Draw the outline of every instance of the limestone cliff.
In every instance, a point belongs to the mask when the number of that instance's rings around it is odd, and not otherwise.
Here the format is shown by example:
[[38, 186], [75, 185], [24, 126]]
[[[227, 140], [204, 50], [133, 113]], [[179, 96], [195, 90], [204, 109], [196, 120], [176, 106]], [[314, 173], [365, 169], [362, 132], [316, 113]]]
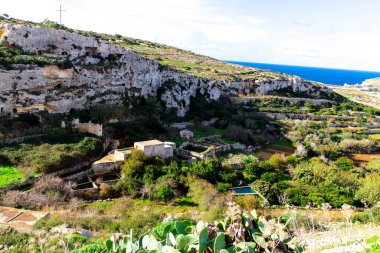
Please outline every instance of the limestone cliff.
[[[0, 62], [0, 114], [12, 114], [29, 107], [42, 106], [59, 113], [66, 113], [72, 108], [81, 109], [90, 107], [100, 103], [121, 103], [126, 96], [155, 97], [165, 104], [167, 108], [175, 108], [178, 116], [184, 116], [189, 108], [191, 97], [200, 94], [211, 100], [218, 100], [223, 95], [259, 93], [266, 94], [280, 92], [291, 92], [307, 97], [328, 97], [332, 92], [324, 86], [309, 82], [296, 77], [285, 75], [278, 75], [268, 76], [268, 72], [247, 68], [253, 73], [257, 73], [257, 78], [243, 78], [239, 77], [232, 80], [228, 79], [197, 76], [162, 64], [158, 61], [149, 58], [111, 41], [82, 35], [74, 31], [48, 28], [37, 25], [23, 24], [17, 24], [10, 22], [1, 22], [0, 27], [0, 45], [8, 50], [17, 52], [16, 60], [10, 62]], [[244, 67], [232, 67], [238, 69], [248, 70]], [[219, 62], [217, 64], [230, 64]]]

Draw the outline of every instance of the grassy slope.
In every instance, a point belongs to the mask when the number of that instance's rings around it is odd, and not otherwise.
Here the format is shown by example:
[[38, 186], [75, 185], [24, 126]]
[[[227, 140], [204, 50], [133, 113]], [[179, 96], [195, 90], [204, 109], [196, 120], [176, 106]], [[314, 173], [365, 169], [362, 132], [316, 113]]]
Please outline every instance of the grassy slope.
[[96, 148], [100, 149], [100, 141], [94, 137], [88, 138], [84, 137], [84, 135], [68, 135], [63, 134], [49, 137], [43, 139], [34, 140], [27, 143], [17, 144], [0, 148], [0, 155], [8, 160], [10, 164], [14, 165], [18, 167], [29, 176], [36, 172], [47, 172], [58, 169], [63, 166], [71, 166], [76, 163], [83, 161], [95, 155], [98, 151]]
[[[285, 74], [236, 65], [217, 60], [210, 57], [199, 55], [192, 52], [161, 44], [128, 37], [123, 37], [119, 35], [114, 35], [104, 34], [86, 31], [75, 30], [70, 28], [64, 27], [65, 30], [98, 39], [107, 41], [133, 51], [149, 59], [158, 61], [162, 66], [166, 66], [187, 73], [197, 76], [221, 80], [235, 81], [242, 80], [253, 80], [267, 78], [271, 78], [289, 76]], [[58, 29], [58, 27], [50, 23], [35, 23], [21, 20], [9, 19], [6, 22], [18, 24], [44, 26], [49, 28]]]
[[329, 86], [333, 91], [355, 102], [359, 103], [378, 109], [380, 109], [380, 98], [376, 96], [374, 92], [369, 92], [362, 90], [360, 90], [354, 87], [349, 87], [333, 86]]

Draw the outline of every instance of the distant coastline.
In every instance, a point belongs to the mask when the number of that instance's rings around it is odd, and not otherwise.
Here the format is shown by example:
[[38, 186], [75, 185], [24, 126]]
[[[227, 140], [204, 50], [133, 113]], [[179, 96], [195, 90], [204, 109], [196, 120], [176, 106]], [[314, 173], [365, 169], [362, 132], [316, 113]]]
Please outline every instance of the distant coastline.
[[305, 79], [323, 83], [331, 85], [337, 85], [341, 86], [345, 84], [351, 84], [349, 85], [359, 84], [368, 79], [380, 77], [380, 72], [353, 70], [333, 69], [329, 68], [309, 67], [302, 66], [282, 65], [277, 64], [255, 63], [247, 62], [231, 61], [227, 61], [227, 62], [240, 65], [275, 71], [279, 72], [298, 76]]

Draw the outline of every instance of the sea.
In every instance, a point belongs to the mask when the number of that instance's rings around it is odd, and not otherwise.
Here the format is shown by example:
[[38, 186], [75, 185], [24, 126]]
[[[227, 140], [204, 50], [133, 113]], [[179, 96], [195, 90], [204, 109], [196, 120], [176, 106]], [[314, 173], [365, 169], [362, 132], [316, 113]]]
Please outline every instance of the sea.
[[342, 86], [346, 84], [351, 85], [360, 84], [367, 79], [375, 78], [380, 76], [380, 72], [365, 71], [357, 70], [349, 70], [328, 68], [312, 67], [301, 66], [285, 65], [274, 64], [260, 63], [244, 62], [234, 61], [227, 61], [227, 62], [235, 64], [257, 68], [279, 72], [298, 76], [305, 79], [331, 85], [337, 85]]

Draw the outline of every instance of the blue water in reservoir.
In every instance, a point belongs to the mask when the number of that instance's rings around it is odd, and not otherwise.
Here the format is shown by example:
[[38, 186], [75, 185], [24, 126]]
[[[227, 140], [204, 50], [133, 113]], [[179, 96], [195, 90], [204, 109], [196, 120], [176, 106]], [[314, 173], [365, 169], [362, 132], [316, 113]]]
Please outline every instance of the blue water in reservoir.
[[308, 67], [301, 66], [281, 65], [276, 64], [254, 63], [247, 62], [227, 61], [230, 63], [236, 64], [279, 72], [298, 76], [304, 79], [320, 82], [327, 84], [335, 85], [354, 84], [361, 84], [364, 80], [373, 78], [380, 77], [380, 72], [376, 72], [355, 70], [332, 69], [330, 68]]

